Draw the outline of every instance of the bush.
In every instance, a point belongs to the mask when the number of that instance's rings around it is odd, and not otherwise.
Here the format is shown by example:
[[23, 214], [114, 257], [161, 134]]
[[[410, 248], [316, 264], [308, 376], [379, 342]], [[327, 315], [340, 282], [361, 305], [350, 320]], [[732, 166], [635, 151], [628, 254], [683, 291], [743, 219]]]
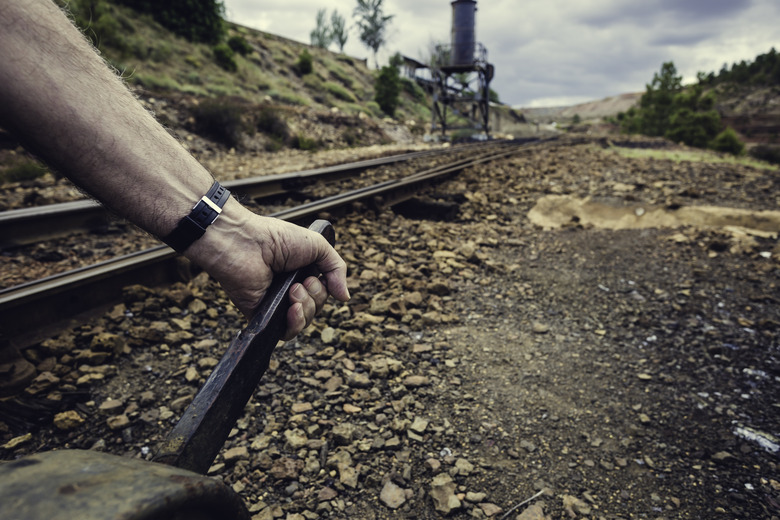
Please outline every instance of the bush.
[[760, 160], [775, 164], [780, 164], [780, 146], [774, 145], [755, 145], [750, 151], [750, 155]]
[[238, 35], [234, 35], [228, 39], [227, 44], [233, 51], [244, 56], [245, 56], [253, 52], [253, 48], [252, 47], [243, 36]]
[[226, 31], [223, 19], [224, 11], [224, 3], [219, 0], [118, 0], [118, 2], [128, 6], [139, 12], [151, 14], [159, 23], [175, 33], [191, 41], [212, 44], [216, 44], [222, 40]]
[[295, 66], [296, 70], [300, 75], [304, 75], [309, 74], [313, 72], [313, 59], [311, 55], [305, 48], [300, 54], [297, 62]]
[[282, 142], [286, 142], [289, 138], [289, 129], [287, 123], [280, 117], [276, 111], [269, 107], [262, 107], [258, 113], [256, 121], [256, 126], [257, 130], [267, 135], [273, 139]]
[[236, 72], [238, 68], [234, 58], [234, 52], [226, 43], [220, 43], [213, 48], [214, 58], [218, 65], [228, 72]]
[[735, 131], [730, 127], [728, 127], [721, 132], [714, 138], [710, 144], [710, 148], [720, 152], [730, 153], [734, 155], [740, 155], [744, 153], [744, 144], [739, 139]]
[[298, 134], [291, 139], [290, 144], [292, 148], [298, 149], [306, 151], [313, 151], [317, 149], [321, 146], [320, 142], [314, 139]]
[[401, 83], [398, 69], [392, 66], [383, 66], [375, 83], [375, 100], [383, 112], [392, 118], [399, 103], [399, 98], [401, 87]]
[[248, 124], [244, 121], [243, 116], [246, 111], [246, 102], [235, 98], [222, 97], [206, 101], [194, 109], [195, 129], [200, 134], [231, 147], [240, 146], [242, 134], [251, 130]]

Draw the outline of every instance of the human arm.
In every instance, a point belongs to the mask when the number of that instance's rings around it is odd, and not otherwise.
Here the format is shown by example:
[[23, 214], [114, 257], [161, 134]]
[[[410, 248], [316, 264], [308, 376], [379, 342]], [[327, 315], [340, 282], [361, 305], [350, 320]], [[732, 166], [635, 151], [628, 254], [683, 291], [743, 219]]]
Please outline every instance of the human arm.
[[[0, 126], [12, 132], [25, 147], [119, 214], [160, 238], [167, 235], [212, 185], [211, 175], [146, 111], [51, 0], [0, 0]], [[184, 254], [218, 280], [237, 307], [250, 317], [269, 285], [274, 274], [316, 263], [324, 276], [325, 287], [315, 277], [291, 288], [287, 340], [308, 324], [329, 293], [339, 300], [347, 301], [346, 265], [324, 238], [305, 229], [274, 219], [257, 216], [232, 198], [227, 201], [220, 216]]]

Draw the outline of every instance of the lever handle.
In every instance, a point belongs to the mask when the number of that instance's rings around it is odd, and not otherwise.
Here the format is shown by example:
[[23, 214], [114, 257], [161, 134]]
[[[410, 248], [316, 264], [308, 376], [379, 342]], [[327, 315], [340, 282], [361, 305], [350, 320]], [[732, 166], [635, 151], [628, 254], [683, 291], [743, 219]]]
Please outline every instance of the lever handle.
[[[294, 283], [301, 282], [309, 276], [320, 275], [315, 265], [311, 265], [288, 274], [275, 277], [253, 318], [232, 342], [212, 373], [176, 425], [161, 445], [154, 461], [205, 474], [222, 446], [268, 367], [272, 352], [285, 332], [289, 289]], [[335, 245], [335, 232], [332, 225], [326, 220], [317, 220], [308, 228], [325, 236], [331, 245]]]

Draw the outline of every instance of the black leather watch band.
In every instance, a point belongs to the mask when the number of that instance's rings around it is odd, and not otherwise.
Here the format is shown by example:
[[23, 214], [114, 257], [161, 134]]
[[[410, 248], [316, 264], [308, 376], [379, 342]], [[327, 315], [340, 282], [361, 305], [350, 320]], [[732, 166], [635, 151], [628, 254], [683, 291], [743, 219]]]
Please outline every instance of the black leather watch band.
[[205, 233], [207, 227], [217, 219], [230, 195], [230, 191], [215, 181], [205, 196], [200, 199], [192, 209], [191, 213], [180, 220], [175, 228], [162, 240], [179, 253], [183, 252]]

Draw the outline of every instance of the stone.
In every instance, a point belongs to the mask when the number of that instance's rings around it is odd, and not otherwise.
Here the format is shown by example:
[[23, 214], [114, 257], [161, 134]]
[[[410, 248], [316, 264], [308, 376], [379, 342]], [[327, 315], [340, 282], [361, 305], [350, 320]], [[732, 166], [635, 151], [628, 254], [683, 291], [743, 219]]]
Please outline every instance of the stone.
[[198, 370], [194, 367], [190, 366], [191, 367], [188, 367], [185, 373], [185, 380], [188, 382], [192, 382], [198, 379], [199, 375], [199, 374]]
[[338, 445], [348, 445], [352, 442], [356, 427], [351, 423], [346, 422], [344, 423], [340, 423], [336, 425], [332, 429], [332, 433], [334, 441]]
[[97, 408], [102, 412], [104, 412], [113, 415], [119, 413], [124, 406], [123, 401], [112, 399], [107, 399]]
[[359, 388], [367, 388], [371, 386], [371, 382], [368, 374], [364, 372], [354, 372], [350, 377], [348, 382], [349, 386]]
[[441, 462], [436, 459], [432, 458], [428, 458], [425, 462], [425, 465], [427, 469], [433, 473], [437, 473], [440, 470], [441, 466]]
[[534, 322], [532, 325], [532, 329], [535, 334], [545, 334], [549, 332], [550, 328], [551, 327], [547, 324], [539, 322]]
[[569, 495], [563, 495], [562, 498], [564, 508], [571, 518], [576, 518], [578, 514], [585, 515], [591, 515], [591, 509], [587, 503], [576, 497]]
[[344, 485], [353, 489], [357, 487], [358, 481], [358, 472], [356, 468], [348, 464], [344, 463], [339, 463], [337, 467], [339, 472], [339, 479], [340, 483]]
[[93, 337], [90, 345], [90, 349], [113, 353], [114, 354], [119, 354], [124, 349], [125, 341], [121, 336], [105, 332], [101, 332]]
[[348, 403], [343, 404], [343, 411], [346, 413], [353, 414], [362, 412], [362, 408], [356, 406]]
[[419, 375], [412, 375], [406, 377], [403, 381], [403, 385], [410, 388], [416, 388], [430, 385], [430, 381], [427, 376]]
[[448, 474], [443, 473], [436, 476], [432, 479], [431, 486], [430, 495], [434, 503], [435, 510], [446, 515], [453, 511], [458, 509], [463, 505], [455, 494], [456, 484]]
[[325, 327], [322, 331], [320, 335], [321, 340], [325, 344], [332, 344], [336, 342], [340, 333], [341, 332], [331, 327]]
[[492, 517], [497, 515], [504, 510], [500, 506], [490, 503], [480, 503], [479, 505], [486, 517]]
[[313, 405], [308, 402], [301, 402], [299, 403], [294, 403], [291, 408], [292, 412], [295, 414], [305, 413], [313, 410]]
[[380, 493], [380, 500], [383, 504], [392, 509], [397, 509], [406, 502], [406, 494], [403, 489], [390, 480], [388, 480], [383, 487]]
[[53, 420], [53, 424], [57, 429], [65, 431], [73, 430], [86, 421], [74, 410], [70, 410], [56, 414]]
[[411, 431], [420, 435], [424, 433], [428, 426], [429, 422], [428, 420], [420, 417], [415, 417], [413, 422], [410, 427], [409, 427]]
[[549, 520], [549, 517], [545, 516], [543, 508], [540, 504], [533, 504], [517, 516], [516, 520]]
[[23, 435], [15, 437], [11, 439], [2, 446], [5, 449], [10, 450], [22, 445], [32, 440], [32, 433], [28, 433]]
[[275, 478], [280, 480], [285, 479], [293, 479], [297, 478], [303, 468], [303, 461], [286, 457], [281, 457], [275, 461], [269, 471], [270, 474]]
[[487, 495], [483, 492], [467, 492], [465, 498], [466, 502], [476, 503], [480, 503], [484, 501]]
[[338, 492], [332, 488], [326, 486], [321, 489], [318, 494], [318, 501], [322, 502], [325, 501], [330, 501], [338, 496]]
[[457, 470], [458, 474], [466, 476], [474, 471], [474, 465], [465, 459], [460, 458], [455, 461], [455, 467]]
[[244, 446], [239, 446], [226, 450], [223, 454], [223, 460], [227, 463], [234, 463], [239, 460], [244, 460], [248, 459], [249, 455], [247, 448]]
[[284, 433], [286, 441], [286, 445], [290, 450], [296, 451], [302, 448], [307, 445], [308, 439], [306, 435], [302, 430], [298, 429], [292, 430], [286, 430]]
[[123, 414], [108, 418], [106, 422], [108, 426], [111, 430], [119, 430], [129, 426], [130, 422], [128, 417]]

